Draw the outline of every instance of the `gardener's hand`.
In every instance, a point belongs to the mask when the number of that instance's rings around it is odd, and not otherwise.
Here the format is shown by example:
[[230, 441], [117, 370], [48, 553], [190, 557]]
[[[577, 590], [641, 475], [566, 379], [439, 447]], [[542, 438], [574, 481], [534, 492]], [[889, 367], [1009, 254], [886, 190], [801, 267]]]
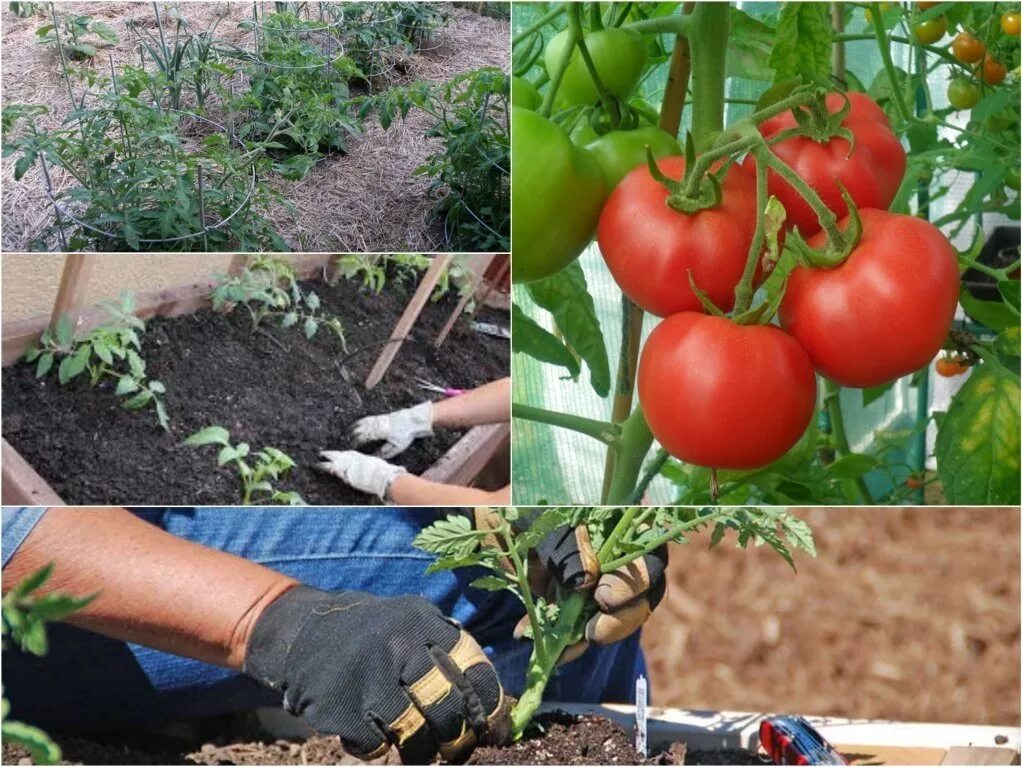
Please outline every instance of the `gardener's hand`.
[[415, 439], [433, 435], [433, 403], [426, 401], [412, 407], [381, 415], [365, 417], [356, 422], [352, 428], [352, 439], [355, 446], [359, 447], [367, 443], [379, 441], [385, 442], [378, 451], [379, 456], [388, 459], [394, 457], [408, 448]]
[[504, 694], [493, 666], [473, 638], [428, 601], [418, 596], [383, 598], [360, 592], [325, 592], [298, 585], [269, 605], [254, 626], [243, 671], [261, 683], [283, 692], [284, 710], [303, 717], [319, 732], [339, 735], [346, 752], [367, 760], [377, 758], [395, 745], [404, 764], [428, 764], [438, 752], [448, 761], [463, 761], [476, 745], [504, 744], [510, 739], [510, 699]]
[[387, 501], [389, 488], [395, 477], [408, 471], [403, 467], [394, 465], [382, 459], [353, 450], [343, 451], [328, 451], [320, 451], [321, 462], [314, 464], [316, 468], [332, 475], [359, 491], [377, 496], [383, 501]]
[[[593, 589], [594, 599], [600, 610], [586, 625], [584, 641], [567, 649], [560, 662], [567, 662], [582, 654], [590, 642], [605, 645], [624, 639], [640, 628], [663, 598], [666, 587], [665, 573], [668, 557], [666, 545], [612, 572], [601, 575], [599, 562], [585, 526], [571, 527], [563, 526], [550, 534], [535, 548], [546, 573], [564, 588], [575, 591]], [[515, 635], [521, 637], [528, 623], [527, 618], [516, 627]]]

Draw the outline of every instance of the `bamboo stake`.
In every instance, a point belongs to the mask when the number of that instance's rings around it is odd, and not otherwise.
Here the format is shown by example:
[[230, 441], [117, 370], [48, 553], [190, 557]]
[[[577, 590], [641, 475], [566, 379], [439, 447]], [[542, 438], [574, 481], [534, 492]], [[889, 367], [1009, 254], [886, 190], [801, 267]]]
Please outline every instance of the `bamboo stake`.
[[453, 259], [453, 255], [438, 255], [433, 258], [416, 291], [396, 325], [389, 339], [366, 379], [365, 386], [368, 391], [374, 388], [381, 380], [394, 359], [441, 277]]

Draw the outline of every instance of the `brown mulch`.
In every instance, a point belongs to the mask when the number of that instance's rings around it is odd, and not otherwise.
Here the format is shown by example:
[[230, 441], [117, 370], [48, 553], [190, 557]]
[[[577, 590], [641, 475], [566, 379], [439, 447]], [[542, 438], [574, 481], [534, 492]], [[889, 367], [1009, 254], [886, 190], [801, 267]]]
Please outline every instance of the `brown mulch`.
[[[269, 217], [293, 250], [309, 252], [432, 252], [446, 248], [442, 228], [428, 218], [434, 201], [427, 195], [429, 178], [410, 175], [441, 142], [423, 138], [433, 119], [415, 110], [385, 132], [370, 118], [362, 136], [351, 139], [347, 155], [332, 155], [320, 161], [300, 183], [269, 178], [297, 209], [297, 215], [281, 206], [270, 211]], [[510, 67], [510, 22], [449, 5], [450, 21], [439, 38], [400, 62], [377, 85], [419, 81], [444, 82], [461, 73], [483, 66]], [[2, 88], [3, 104], [26, 103], [47, 105], [51, 111], [37, 120], [39, 128], [55, 129], [72, 109], [54, 46], [37, 44], [36, 29], [48, 22], [41, 13], [26, 19], [16, 18], [4, 3], [1, 10], [3, 61]], [[4, 252], [26, 251], [50, 221], [51, 214], [38, 164], [17, 183], [13, 178], [15, 156], [4, 158], [0, 170], [3, 187], [1, 245]], [[111, 56], [115, 65], [138, 62], [138, 43], [125, 23], [130, 19], [152, 30], [156, 26], [150, 2], [74, 2], [60, 4], [62, 11], [86, 14], [110, 24], [120, 36], [119, 44], [103, 46], [91, 66], [108, 72]], [[216, 35], [225, 42], [251, 48], [252, 33], [238, 28], [238, 22], [251, 13], [251, 3], [223, 2], [192, 2], [177, 4], [180, 14], [199, 30], [223, 16]], [[73, 185], [73, 179], [56, 169], [52, 176], [57, 191]], [[164, 14], [164, 30], [171, 34], [174, 21]], [[236, 77], [235, 88], [244, 88], [243, 78]], [[76, 95], [80, 96], [82, 83], [74, 83]]]
[[707, 553], [704, 540], [672, 549], [669, 593], [648, 624], [643, 641], [651, 669], [652, 699], [656, 705], [700, 709], [785, 712], [846, 717], [1019, 726], [1020, 712], [1020, 515], [1018, 509], [966, 508], [841, 509], [799, 510], [811, 522], [816, 538], [818, 557], [797, 556], [797, 576], [772, 551], [720, 548]]

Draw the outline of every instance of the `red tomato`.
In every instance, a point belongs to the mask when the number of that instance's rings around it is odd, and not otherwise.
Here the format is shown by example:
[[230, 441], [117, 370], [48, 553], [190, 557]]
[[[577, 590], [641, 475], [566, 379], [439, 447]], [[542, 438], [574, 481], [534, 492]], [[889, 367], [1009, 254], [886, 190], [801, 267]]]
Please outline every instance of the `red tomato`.
[[669, 453], [686, 462], [710, 468], [744, 470], [760, 468], [781, 457], [799, 440], [812, 419], [816, 396], [816, 380], [808, 355], [793, 339], [774, 325], [740, 326], [725, 318], [685, 311], [666, 318], [652, 331], [642, 350], [637, 375], [638, 396], [651, 432]]
[[[816, 369], [822, 375], [842, 385], [862, 388], [880, 385], [923, 368], [937, 355], [950, 330], [959, 295], [959, 275], [955, 251], [941, 232], [932, 224], [916, 217], [868, 209], [860, 211], [863, 227], [862, 238], [845, 262], [831, 269], [797, 267], [791, 274], [779, 313], [781, 324], [807, 351]], [[826, 240], [822, 232], [809, 240], [810, 245], [821, 246]]]
[[[840, 218], [849, 213], [836, 181], [843, 183], [858, 207], [886, 209], [892, 201], [904, 176], [906, 165], [905, 151], [880, 107], [863, 93], [847, 93], [852, 108], [841, 124], [855, 136], [855, 149], [848, 158], [849, 144], [845, 139], [834, 137], [822, 145], [806, 137], [794, 137], [773, 145], [772, 150], [818, 193], [826, 205]], [[779, 199], [787, 211], [786, 228], [798, 227], [801, 234], [808, 236], [820, 230], [816, 215], [800, 195], [774, 172], [769, 172], [768, 190]], [[789, 110], [760, 124], [760, 132], [768, 138], [785, 129], [795, 127], [794, 118]], [[839, 94], [829, 94], [826, 98], [827, 108], [832, 114], [841, 108], [843, 100]], [[754, 167], [754, 159], [750, 154], [743, 162], [751, 171]]]
[[[756, 193], [754, 180], [740, 167], [732, 166], [722, 182], [722, 201], [717, 207], [688, 214], [678, 212], [666, 204], [668, 191], [650, 175], [648, 167], [642, 166], [631, 171], [617, 186], [604, 205], [597, 228], [598, 243], [605, 262], [623, 292], [638, 305], [647, 311], [662, 317], [682, 311], [703, 312], [702, 306], [690, 287], [688, 273], [717, 306], [726, 311], [734, 305], [734, 290], [742, 275], [755, 230]], [[681, 156], [658, 159], [658, 166], [667, 177], [681, 179], [686, 162]]]

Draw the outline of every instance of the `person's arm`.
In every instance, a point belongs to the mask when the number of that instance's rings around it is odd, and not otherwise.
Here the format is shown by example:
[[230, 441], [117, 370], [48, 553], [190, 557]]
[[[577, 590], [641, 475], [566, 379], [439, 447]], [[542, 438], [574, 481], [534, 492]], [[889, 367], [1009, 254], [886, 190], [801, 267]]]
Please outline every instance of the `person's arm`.
[[396, 475], [389, 485], [388, 500], [396, 505], [417, 505], [488, 506], [493, 505], [502, 506], [511, 504], [511, 492], [510, 485], [495, 491], [488, 491], [475, 488], [438, 483], [407, 473]]
[[510, 420], [511, 379], [507, 377], [483, 385], [458, 396], [449, 398], [433, 404], [432, 415], [434, 427], [449, 428], [460, 428], [486, 424], [505, 423]]
[[298, 582], [258, 564], [175, 537], [121, 508], [82, 509], [52, 508], [48, 510], [3, 569], [4, 594], [26, 576], [51, 562], [55, 563], [53, 575], [41, 591], [58, 591], [80, 596], [99, 594], [89, 605], [66, 620], [71, 623], [104, 635], [240, 670], [253, 625], [265, 607]]

